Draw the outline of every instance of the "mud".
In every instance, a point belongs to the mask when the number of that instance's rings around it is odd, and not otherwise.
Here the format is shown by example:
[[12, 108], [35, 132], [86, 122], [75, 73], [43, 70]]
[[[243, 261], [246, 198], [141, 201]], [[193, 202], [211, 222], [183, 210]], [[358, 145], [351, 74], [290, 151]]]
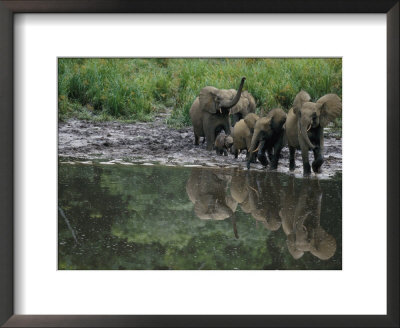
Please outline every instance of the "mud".
[[[94, 122], [82, 121], [73, 119], [66, 122], [59, 122], [58, 153], [62, 162], [77, 162], [90, 163], [94, 161], [106, 164], [145, 164], [150, 165], [155, 164], [179, 166], [233, 167], [246, 169], [245, 152], [239, 155], [237, 160], [233, 155], [219, 156], [213, 151], [207, 151], [204, 144], [195, 147], [192, 127], [177, 130], [169, 128], [165, 122], [168, 113], [162, 113], [153, 122], [147, 123]], [[325, 140], [325, 161], [322, 167], [322, 171], [317, 177], [324, 178], [329, 178], [342, 170], [342, 140], [326, 129]], [[278, 171], [288, 173], [289, 155], [288, 148], [286, 147], [282, 150]], [[302, 167], [301, 152], [296, 151], [296, 169], [293, 173], [297, 176], [302, 176]], [[266, 170], [260, 163], [252, 164], [251, 169], [258, 170]]]

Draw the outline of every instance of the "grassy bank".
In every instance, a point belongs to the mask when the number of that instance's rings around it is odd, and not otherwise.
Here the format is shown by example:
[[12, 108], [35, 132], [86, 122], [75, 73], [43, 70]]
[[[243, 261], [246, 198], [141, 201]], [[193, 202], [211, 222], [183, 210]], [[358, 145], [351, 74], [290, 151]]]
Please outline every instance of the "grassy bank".
[[194, 100], [204, 86], [211, 85], [220, 88], [237, 88], [242, 76], [248, 77], [243, 88], [250, 92], [256, 100], [258, 109], [270, 109], [278, 106], [287, 110], [291, 105], [296, 94], [303, 88], [315, 100], [327, 93], [337, 93], [341, 98], [342, 92], [342, 68], [341, 59], [258, 59], [254, 58], [240, 59], [164, 59], [160, 58], [148, 59], [81, 59], [65, 58], [58, 61], [58, 87], [59, 119], [64, 120], [73, 117], [91, 120], [105, 120], [144, 121], [151, 120], [154, 114], [167, 108], [172, 108], [172, 114], [168, 122], [172, 126], [177, 127], [190, 125], [189, 110]]

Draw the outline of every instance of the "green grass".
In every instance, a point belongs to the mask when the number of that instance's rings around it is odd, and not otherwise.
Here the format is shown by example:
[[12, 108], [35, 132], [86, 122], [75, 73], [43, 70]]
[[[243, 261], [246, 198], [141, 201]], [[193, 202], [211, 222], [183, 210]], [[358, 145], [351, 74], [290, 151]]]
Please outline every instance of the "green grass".
[[342, 97], [342, 59], [270, 59], [254, 58], [232, 59], [167, 59], [163, 58], [143, 59], [94, 59], [65, 58], [59, 59], [58, 66], [59, 73], [58, 82], [59, 119], [64, 120], [73, 117], [90, 120], [150, 121], [157, 112], [170, 108], [172, 112], [167, 123], [175, 128], [190, 125], [189, 110], [194, 100], [204, 86], [210, 85], [220, 88], [237, 88], [242, 76], [247, 77], [243, 90], [247, 90], [256, 98], [258, 112], [262, 108], [267, 110], [279, 106], [286, 110], [290, 108], [296, 94], [303, 89], [315, 100], [327, 93], [335, 93]]

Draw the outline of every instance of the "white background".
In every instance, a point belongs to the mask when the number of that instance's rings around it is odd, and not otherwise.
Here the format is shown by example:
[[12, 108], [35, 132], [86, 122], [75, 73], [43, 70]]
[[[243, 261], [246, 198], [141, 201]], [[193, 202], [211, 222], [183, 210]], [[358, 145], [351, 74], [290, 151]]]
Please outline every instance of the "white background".
[[[386, 17], [382, 15], [112, 15], [50, 15], [20, 14], [15, 17], [15, 200], [15, 314], [386, 314]], [[137, 57], [172, 56], [301, 57], [334, 56], [343, 57], [343, 271], [57, 271], [57, 56], [110, 56]]]

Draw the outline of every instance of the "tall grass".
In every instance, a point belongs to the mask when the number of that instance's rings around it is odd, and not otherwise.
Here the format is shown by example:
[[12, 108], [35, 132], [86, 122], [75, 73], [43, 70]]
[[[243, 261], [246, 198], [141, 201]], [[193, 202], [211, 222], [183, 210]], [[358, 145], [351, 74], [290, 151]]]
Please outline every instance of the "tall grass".
[[342, 68], [341, 59], [266, 59], [262, 58], [220, 59], [213, 58], [205, 59], [167, 59], [163, 58], [143, 59], [87, 59], [66, 58], [58, 60], [59, 77], [58, 81], [59, 101], [59, 118], [63, 120], [72, 117], [96, 120], [118, 119], [123, 120], [151, 120], [155, 113], [171, 107], [172, 111], [168, 124], [178, 127], [190, 125], [189, 110], [194, 100], [204, 86], [210, 85], [220, 88], [237, 88], [242, 76], [247, 77], [243, 90], [248, 90], [256, 99], [258, 110], [262, 108], [267, 110], [279, 106], [286, 110], [289, 109], [297, 92], [303, 89], [315, 100], [327, 93], [336, 93], [341, 97], [342, 89]]

